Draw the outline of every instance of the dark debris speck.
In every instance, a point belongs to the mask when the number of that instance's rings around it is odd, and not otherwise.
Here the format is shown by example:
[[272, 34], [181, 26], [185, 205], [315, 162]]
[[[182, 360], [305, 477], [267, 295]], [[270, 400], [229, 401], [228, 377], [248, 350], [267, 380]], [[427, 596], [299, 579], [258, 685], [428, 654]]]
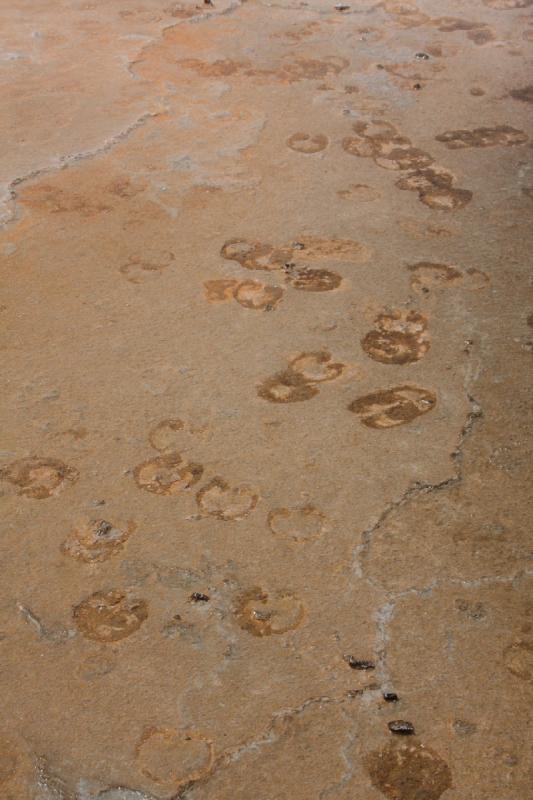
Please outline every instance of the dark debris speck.
[[408, 721], [402, 720], [394, 720], [388, 723], [388, 727], [391, 733], [398, 735], [415, 735], [415, 729], [412, 723]]
[[209, 596], [203, 593], [199, 592], [193, 592], [190, 596], [190, 600], [193, 602], [207, 602], [211, 599], [210, 598]]
[[375, 664], [373, 661], [367, 660], [358, 659], [351, 655], [345, 655], [344, 659], [352, 669], [366, 671], [375, 669]]
[[384, 692], [383, 695], [383, 699], [387, 702], [398, 702], [399, 698], [397, 694], [393, 692]]

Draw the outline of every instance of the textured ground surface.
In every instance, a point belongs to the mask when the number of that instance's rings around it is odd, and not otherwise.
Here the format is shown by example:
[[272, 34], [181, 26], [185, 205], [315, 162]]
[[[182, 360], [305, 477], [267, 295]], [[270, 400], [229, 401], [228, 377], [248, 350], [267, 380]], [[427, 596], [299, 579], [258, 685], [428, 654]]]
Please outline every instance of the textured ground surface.
[[361, 0], [336, 9], [334, 2], [158, 0], [7, 0], [0, 4], [1, 187], [2, 359], [0, 666], [3, 704], [0, 728], [0, 795], [7, 800], [419, 800], [523, 800], [531, 787], [527, 726], [533, 676], [533, 607], [528, 579], [527, 394], [533, 320], [527, 263], [533, 192], [531, 168], [531, 0]]

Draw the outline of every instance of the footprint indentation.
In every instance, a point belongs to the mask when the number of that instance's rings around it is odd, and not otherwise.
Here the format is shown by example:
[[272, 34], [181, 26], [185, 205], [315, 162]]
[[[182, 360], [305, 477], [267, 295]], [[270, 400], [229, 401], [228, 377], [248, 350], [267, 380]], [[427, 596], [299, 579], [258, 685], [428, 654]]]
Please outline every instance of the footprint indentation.
[[342, 278], [339, 274], [329, 270], [323, 269], [316, 269], [304, 266], [300, 267], [289, 265], [286, 268], [286, 281], [295, 289], [310, 292], [320, 292], [331, 291], [338, 288], [342, 282]]
[[0, 469], [0, 480], [6, 481], [18, 487], [18, 494], [34, 499], [43, 499], [56, 495], [65, 488], [79, 480], [79, 471], [75, 468], [69, 466], [57, 459], [36, 457], [28, 457], [16, 461]]
[[437, 136], [436, 140], [445, 144], [450, 149], [457, 149], [479, 147], [487, 147], [499, 145], [510, 146], [523, 144], [528, 141], [528, 137], [526, 133], [507, 125], [502, 125], [495, 127], [482, 127], [471, 130], [463, 129], [447, 131]]
[[254, 587], [238, 596], [235, 612], [238, 624], [244, 630], [257, 637], [284, 634], [301, 626], [305, 618], [305, 606], [293, 593], [282, 591], [270, 593], [258, 587]]
[[349, 61], [342, 57], [330, 56], [323, 59], [299, 58], [284, 64], [276, 71], [276, 75], [284, 82], [293, 82], [303, 80], [316, 80], [323, 79], [329, 76], [336, 76], [349, 65]]
[[232, 260], [237, 262], [242, 266], [251, 270], [276, 270], [283, 266], [283, 264], [289, 260], [292, 252], [290, 248], [275, 248], [274, 246], [256, 241], [250, 241], [243, 239], [232, 239], [225, 242], [221, 249], [221, 256], [227, 260]]
[[193, 462], [184, 464], [181, 455], [175, 452], [170, 452], [144, 462], [134, 469], [134, 477], [139, 488], [159, 495], [173, 495], [187, 489], [195, 484], [201, 479], [204, 469], [202, 465]]
[[290, 403], [308, 400], [318, 394], [319, 390], [315, 384], [334, 380], [342, 375], [345, 369], [345, 365], [339, 362], [331, 362], [332, 356], [328, 351], [306, 352], [291, 360], [287, 369], [264, 380], [257, 388], [257, 392], [260, 397], [274, 403]]
[[169, 727], [151, 727], [145, 730], [135, 749], [135, 755], [141, 773], [156, 783], [170, 785], [175, 788], [198, 780], [206, 776], [210, 771], [214, 762], [214, 750], [213, 743], [205, 737], [194, 732], [179, 732]]
[[238, 285], [238, 281], [233, 279], [212, 279], [204, 282], [204, 286], [206, 299], [210, 302], [222, 302], [230, 300], [234, 297], [234, 290]]
[[92, 519], [83, 522], [75, 528], [61, 546], [62, 553], [87, 563], [104, 561], [120, 551], [129, 537], [137, 527], [133, 521], [129, 521], [125, 526], [117, 527], [102, 519]]
[[259, 500], [259, 495], [255, 490], [247, 486], [239, 486], [233, 487], [225, 480], [217, 476], [198, 491], [196, 497], [197, 503], [202, 513], [226, 521], [243, 519], [253, 511]]
[[181, 419], [175, 418], [170, 418], [161, 421], [151, 430], [148, 436], [149, 441], [152, 447], [156, 450], [163, 453], [177, 453], [177, 447], [182, 439], [181, 435], [185, 428], [185, 424]]
[[289, 362], [289, 369], [301, 376], [309, 383], [319, 383], [334, 380], [342, 375], [345, 369], [345, 364], [338, 362], [331, 362], [332, 356], [328, 351], [318, 351], [314, 352], [306, 352], [301, 354]]
[[408, 172], [395, 183], [399, 189], [418, 192], [420, 201], [432, 208], [443, 210], [453, 210], [464, 207], [472, 198], [472, 193], [468, 190], [461, 189], [453, 186], [455, 178], [448, 171], [434, 164], [434, 158], [428, 153], [413, 146], [410, 139], [400, 134], [392, 124], [381, 120], [372, 120], [368, 122], [357, 122], [352, 126], [356, 136], [343, 139], [343, 148], [347, 153], [361, 157], [371, 157], [378, 166], [389, 169]]
[[316, 134], [314, 135], [301, 132], [298, 132], [288, 137], [287, 144], [289, 148], [295, 151], [306, 154], [313, 154], [325, 150], [329, 143], [328, 138], [322, 134]]
[[310, 399], [319, 393], [319, 389], [309, 382], [300, 374], [290, 369], [288, 369], [272, 376], [264, 380], [258, 387], [257, 392], [260, 397], [274, 403], [288, 403], [304, 401]]
[[244, 308], [256, 310], [273, 310], [280, 302], [284, 293], [283, 287], [269, 285], [256, 281], [245, 281], [238, 284], [234, 291], [234, 298]]
[[148, 616], [148, 605], [145, 600], [128, 597], [125, 592], [117, 589], [106, 591], [97, 591], [78, 604], [73, 611], [73, 619], [78, 629], [85, 638], [106, 643], [118, 641], [128, 637], [139, 629]]
[[374, 325], [374, 329], [367, 333], [361, 341], [362, 349], [373, 359], [384, 364], [406, 364], [418, 361], [427, 353], [430, 347], [430, 343], [425, 332], [427, 327], [427, 319], [421, 312], [394, 310], [377, 316]]
[[504, 663], [509, 672], [523, 680], [533, 682], [533, 643], [523, 642], [516, 642], [508, 646], [505, 650], [503, 656]]
[[448, 765], [435, 751], [419, 742], [411, 743], [392, 743], [383, 749], [369, 754], [364, 762], [373, 786], [391, 800], [437, 800], [452, 786], [452, 776]]
[[320, 538], [328, 530], [327, 518], [320, 510], [310, 504], [302, 507], [286, 508], [278, 508], [271, 511], [268, 515], [267, 522], [273, 534], [284, 536], [298, 543], [314, 541]]
[[316, 236], [302, 235], [297, 241], [292, 243], [291, 261], [300, 258], [305, 262], [320, 260], [362, 263], [366, 262], [370, 257], [371, 253], [370, 249], [358, 241], [349, 239], [328, 239]]
[[533, 6], [533, 0], [483, 0], [485, 5], [499, 10], [510, 10], [526, 8]]
[[429, 412], [435, 407], [437, 400], [435, 393], [429, 390], [409, 385], [404, 385], [374, 392], [354, 400], [347, 408], [357, 415], [365, 426], [376, 429], [382, 429], [394, 427], [409, 423], [418, 417]]
[[130, 283], [140, 284], [152, 279], [159, 277], [163, 270], [169, 266], [174, 261], [175, 257], [173, 253], [169, 251], [157, 250], [146, 250], [142, 254], [132, 255], [127, 262], [118, 269]]
[[533, 84], [529, 85], [524, 87], [511, 90], [509, 94], [514, 99], [524, 102], [533, 103]]
[[0, 786], [9, 781], [16, 772], [18, 760], [18, 756], [9, 743], [3, 738], [0, 741]]
[[469, 290], [477, 290], [487, 287], [490, 278], [482, 271], [474, 268], [467, 268], [464, 272], [455, 265], [444, 264], [431, 262], [418, 262], [408, 267], [412, 275], [411, 280], [411, 286], [417, 293], [428, 294], [432, 289], [451, 288], [462, 285]]

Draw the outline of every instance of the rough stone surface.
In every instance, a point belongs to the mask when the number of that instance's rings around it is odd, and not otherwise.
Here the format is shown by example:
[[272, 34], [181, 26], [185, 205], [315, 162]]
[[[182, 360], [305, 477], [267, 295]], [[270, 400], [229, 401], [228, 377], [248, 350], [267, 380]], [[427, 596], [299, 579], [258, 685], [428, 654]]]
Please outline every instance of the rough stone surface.
[[[2, 3], [0, 166], [2, 368], [0, 662], [3, 707], [0, 728], [0, 796], [14, 800], [524, 800], [532, 784], [527, 727], [533, 680], [533, 634], [528, 497], [528, 373], [533, 345], [533, 301], [529, 293], [532, 213], [530, 0], [361, 0], [351, 3], [285, 0], [14, 0]], [[409, 722], [415, 733], [400, 736], [389, 722]]]

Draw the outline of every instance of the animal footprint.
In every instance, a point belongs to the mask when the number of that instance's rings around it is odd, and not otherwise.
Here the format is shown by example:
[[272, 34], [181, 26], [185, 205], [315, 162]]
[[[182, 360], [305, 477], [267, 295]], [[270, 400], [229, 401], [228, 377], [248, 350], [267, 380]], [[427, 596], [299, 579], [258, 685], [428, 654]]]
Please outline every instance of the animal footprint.
[[274, 309], [284, 296], [284, 288], [277, 286], [273, 286], [257, 281], [247, 281], [239, 282], [235, 280], [212, 280], [204, 283], [207, 299], [213, 302], [217, 302], [234, 299], [242, 306], [248, 309], [269, 311]]
[[[224, 258], [236, 261], [247, 269], [276, 270], [283, 270], [287, 281], [293, 288], [313, 292], [330, 291], [339, 287], [343, 279], [338, 273], [325, 269], [316, 269], [308, 266], [309, 262], [325, 260], [358, 263], [364, 263], [370, 258], [371, 250], [355, 240], [329, 239], [313, 236], [305, 236], [299, 240], [278, 248], [272, 245], [240, 239], [228, 240], [221, 249], [221, 254]], [[209, 281], [205, 285], [208, 298], [216, 301], [228, 299], [232, 294], [237, 298], [243, 291], [235, 283], [228, 281]], [[269, 291], [276, 288], [279, 293], [279, 287], [269, 287]], [[252, 291], [250, 286], [245, 292]]]
[[398, 743], [392, 742], [381, 750], [371, 752], [364, 760], [372, 785], [390, 800], [406, 800], [410, 798], [420, 798], [426, 800], [438, 800], [452, 785], [452, 774], [448, 765], [434, 750], [420, 742]]
[[484, 4], [489, 7], [501, 10], [511, 10], [516, 9], [527, 8], [533, 5], [532, 0], [483, 0]]
[[135, 749], [135, 757], [141, 773], [156, 783], [171, 786], [175, 789], [183, 785], [196, 781], [205, 776], [210, 772], [214, 762], [214, 750], [212, 742], [204, 736], [191, 732], [179, 732], [169, 727], [151, 727], [145, 730]]
[[283, 297], [284, 291], [281, 287], [266, 285], [257, 281], [246, 281], [239, 284], [236, 288], [234, 293], [234, 297], [237, 302], [245, 308], [257, 310], [273, 310], [279, 303]]
[[319, 389], [307, 382], [303, 376], [289, 369], [287, 369], [264, 380], [259, 386], [257, 392], [260, 397], [274, 403], [288, 403], [304, 401], [310, 399], [319, 393]]
[[503, 661], [506, 668], [515, 676], [529, 682], [533, 682], [533, 643], [525, 641], [517, 641], [510, 645], [504, 650], [503, 657]]
[[238, 280], [228, 279], [215, 279], [203, 282], [206, 299], [210, 302], [222, 302], [230, 300], [234, 297], [234, 291], [238, 284]]
[[289, 369], [303, 377], [307, 382], [316, 383], [334, 380], [342, 375], [345, 369], [345, 365], [339, 362], [331, 363], [331, 355], [328, 351], [305, 352], [298, 356], [289, 363]]
[[183, 421], [177, 418], [171, 418], [162, 421], [154, 428], [150, 432], [148, 438], [151, 445], [155, 450], [164, 453], [175, 453], [177, 446], [181, 439], [181, 432], [185, 430], [185, 425]]
[[247, 486], [231, 487], [223, 478], [215, 477], [206, 485], [199, 490], [196, 496], [197, 503], [202, 513], [226, 521], [243, 519], [251, 513], [259, 501], [259, 496], [254, 490]]
[[139, 629], [148, 616], [148, 606], [145, 600], [128, 598], [125, 592], [115, 589], [108, 591], [96, 591], [76, 606], [73, 611], [73, 619], [78, 629], [86, 638], [105, 643], [114, 642], [126, 638]]
[[161, 272], [173, 262], [175, 257], [172, 252], [160, 250], [148, 250], [140, 254], [131, 256], [129, 260], [121, 266], [119, 270], [129, 282], [140, 284], [152, 279], [160, 276]]
[[369, 122], [356, 122], [353, 127], [356, 136], [346, 137], [341, 145], [348, 154], [363, 157], [371, 157], [378, 166], [392, 170], [407, 171], [406, 176], [397, 181], [396, 186], [400, 189], [418, 192], [420, 201], [432, 208], [443, 210], [452, 210], [463, 207], [469, 203], [473, 194], [468, 190], [453, 187], [454, 177], [449, 171], [434, 165], [434, 158], [429, 154], [413, 146], [411, 140], [400, 134], [392, 124], [381, 120], [373, 120]]
[[255, 241], [251, 242], [243, 239], [232, 239], [225, 242], [221, 249], [221, 254], [224, 259], [236, 261], [245, 268], [253, 270], [275, 270], [281, 268], [290, 258], [291, 250], [286, 248], [275, 248], [274, 246]]
[[61, 547], [62, 552], [74, 558], [88, 563], [105, 561], [120, 551], [129, 537], [136, 527], [135, 523], [130, 521], [124, 526], [119, 528], [102, 519], [93, 519], [84, 522], [74, 529], [69, 536], [63, 543]]
[[429, 351], [430, 344], [425, 332], [427, 327], [427, 318], [419, 312], [394, 310], [390, 312], [379, 314], [375, 321], [373, 329], [361, 341], [362, 349], [373, 359], [384, 364], [406, 364], [418, 361]]
[[280, 508], [272, 510], [268, 515], [267, 522], [273, 534], [289, 538], [298, 543], [313, 541], [319, 539], [328, 529], [327, 519], [324, 514], [311, 504], [302, 507], [290, 508]]
[[306, 266], [298, 267], [289, 263], [285, 269], [287, 282], [295, 289], [310, 292], [320, 292], [331, 291], [338, 288], [342, 282], [342, 278], [338, 273], [323, 269], [314, 269]]
[[312, 135], [307, 133], [297, 132], [287, 139], [287, 144], [289, 148], [295, 151], [306, 154], [313, 154], [324, 150], [328, 146], [329, 140], [325, 135], [321, 134]]
[[455, 179], [452, 173], [442, 167], [434, 166], [419, 170], [410, 172], [405, 177], [401, 178], [395, 183], [400, 190], [417, 191], [420, 201], [429, 207], [439, 210], [453, 210], [465, 207], [471, 200], [474, 194], [469, 190], [461, 189], [453, 186]]
[[244, 630], [257, 637], [283, 634], [300, 627], [305, 618], [305, 608], [301, 601], [289, 592], [280, 592], [268, 593], [257, 586], [243, 593], [238, 597], [235, 612], [238, 624]]
[[320, 260], [347, 262], [364, 263], [370, 258], [371, 252], [368, 247], [355, 240], [345, 239], [330, 239], [314, 236], [304, 235], [292, 244], [293, 251], [291, 256], [293, 260], [302, 259], [306, 262]]
[[408, 385], [404, 385], [374, 392], [357, 399], [348, 406], [349, 410], [356, 414], [364, 425], [376, 429], [390, 428], [409, 423], [418, 417], [430, 411], [435, 407], [437, 400], [436, 396], [432, 391]]
[[522, 102], [533, 103], [533, 84], [523, 87], [511, 90], [509, 94], [512, 98], [518, 100]]
[[455, 265], [451, 265], [431, 262], [418, 262], [407, 267], [412, 274], [411, 287], [418, 293], [427, 294], [433, 289], [450, 288], [462, 285], [469, 290], [481, 289], [487, 286], [489, 282], [488, 276], [480, 270], [468, 268], [464, 271]]
[[176, 452], [170, 452], [144, 462], [136, 467], [134, 471], [134, 477], [137, 484], [140, 488], [153, 493], [163, 495], [173, 495], [189, 488], [200, 480], [204, 469], [202, 465], [193, 462], [184, 464], [181, 455]]
[[447, 131], [440, 135], [436, 136], [436, 140], [445, 144], [450, 149], [457, 149], [479, 147], [487, 147], [499, 145], [510, 146], [523, 144], [529, 140], [527, 134], [508, 125], [503, 125], [496, 127], [482, 127], [471, 130], [464, 129]]
[[6, 481], [18, 487], [18, 494], [33, 499], [44, 499], [58, 494], [67, 486], [76, 482], [80, 476], [78, 470], [65, 464], [59, 460], [50, 458], [31, 457], [18, 460], [0, 469], [0, 480]]
[[320, 351], [301, 354], [291, 361], [287, 369], [268, 378], [259, 385], [257, 391], [260, 397], [274, 403], [287, 403], [304, 401], [315, 396], [319, 391], [315, 384], [336, 379], [345, 371], [345, 365], [341, 363], [331, 362], [332, 355], [326, 351]]

